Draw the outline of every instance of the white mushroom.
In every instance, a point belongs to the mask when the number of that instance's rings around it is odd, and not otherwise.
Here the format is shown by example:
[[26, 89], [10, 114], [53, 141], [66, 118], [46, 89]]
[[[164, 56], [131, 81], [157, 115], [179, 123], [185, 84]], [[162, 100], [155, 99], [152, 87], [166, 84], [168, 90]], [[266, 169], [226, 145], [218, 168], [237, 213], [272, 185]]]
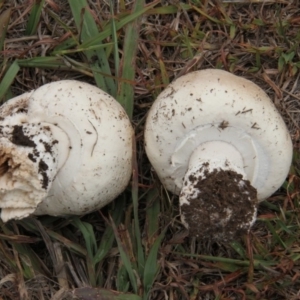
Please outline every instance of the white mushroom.
[[292, 156], [292, 142], [285, 124], [276, 108], [264, 91], [255, 84], [245, 79], [221, 70], [209, 69], [190, 73], [177, 79], [160, 94], [150, 110], [146, 121], [145, 136], [146, 151], [150, 161], [164, 186], [173, 193], [180, 195], [180, 205], [183, 223], [190, 229], [191, 234], [201, 237], [208, 237], [218, 240], [229, 240], [240, 234], [248, 231], [256, 219], [257, 203], [273, 194], [283, 183], [288, 173]]
[[64, 80], [45, 85], [35, 90], [12, 99], [5, 103], [0, 109], [0, 199], [1, 217], [3, 221], [23, 218], [33, 214], [37, 215], [44, 214], [55, 215], [84, 214], [100, 208], [112, 200], [126, 188], [131, 175], [132, 141], [133, 130], [128, 117], [121, 105], [109, 95], [98, 88], [89, 84], [73, 80]]

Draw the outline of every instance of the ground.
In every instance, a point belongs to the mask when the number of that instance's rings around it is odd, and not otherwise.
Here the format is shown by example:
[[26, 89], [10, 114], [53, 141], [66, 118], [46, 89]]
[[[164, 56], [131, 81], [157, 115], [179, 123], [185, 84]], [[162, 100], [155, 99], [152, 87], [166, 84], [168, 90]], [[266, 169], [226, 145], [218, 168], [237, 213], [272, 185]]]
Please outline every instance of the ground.
[[[161, 0], [152, 1], [64, 0], [1, 0], [0, 8], [0, 97], [3, 101], [51, 81], [73, 78], [95, 84], [113, 95], [125, 108], [135, 128], [136, 148], [132, 180], [126, 191], [111, 204], [100, 211], [84, 216], [65, 218], [47, 216], [0, 224], [0, 299], [114, 299], [286, 299], [300, 299], [299, 156], [300, 91], [299, 87], [300, 49], [300, 0], [255, 1]], [[143, 133], [146, 114], [157, 95], [175, 78], [191, 71], [210, 67], [220, 68], [252, 80], [266, 91], [285, 120], [291, 135], [294, 147], [294, 157], [290, 172], [282, 188], [266, 201], [259, 205], [258, 220], [249, 233], [229, 243], [220, 243], [205, 241], [191, 237], [180, 221], [177, 197], [166, 191], [158, 180], [145, 155]]]

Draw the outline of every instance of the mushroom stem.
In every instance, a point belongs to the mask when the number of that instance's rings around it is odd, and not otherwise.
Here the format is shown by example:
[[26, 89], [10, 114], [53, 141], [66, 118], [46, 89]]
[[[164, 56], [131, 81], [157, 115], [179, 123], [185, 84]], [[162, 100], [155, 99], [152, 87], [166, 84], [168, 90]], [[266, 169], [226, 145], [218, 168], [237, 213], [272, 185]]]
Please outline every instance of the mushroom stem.
[[[210, 238], [216, 240], [222, 239], [224, 242], [224, 235], [228, 241], [248, 231], [256, 220], [257, 202], [257, 193], [255, 189], [246, 178], [242, 156], [233, 145], [226, 142], [218, 141], [212, 141], [204, 143], [197, 147], [191, 156], [189, 162], [189, 166], [184, 178], [183, 187], [181, 191], [179, 200], [180, 204], [182, 222], [190, 231], [192, 235]], [[241, 210], [245, 210], [243, 214]]]
[[246, 179], [246, 175], [244, 171], [244, 164], [242, 156], [238, 150], [231, 144], [227, 142], [221, 141], [211, 141], [203, 143], [195, 149], [191, 156], [189, 160], [189, 169], [193, 169], [196, 165], [197, 166], [204, 164], [209, 164], [212, 169], [216, 168], [229, 169], [233, 170], [242, 175]]

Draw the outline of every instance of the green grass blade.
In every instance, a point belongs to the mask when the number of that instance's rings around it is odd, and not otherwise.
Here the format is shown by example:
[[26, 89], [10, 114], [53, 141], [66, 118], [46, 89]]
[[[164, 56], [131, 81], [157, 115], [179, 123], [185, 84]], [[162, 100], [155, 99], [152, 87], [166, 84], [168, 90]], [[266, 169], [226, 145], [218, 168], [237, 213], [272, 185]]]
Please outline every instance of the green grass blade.
[[43, 5], [44, 7], [45, 0], [35, 0], [35, 2], [32, 8], [31, 12], [27, 25], [25, 32], [25, 35], [32, 35], [36, 33], [37, 27], [40, 20], [40, 18], [42, 11]]
[[117, 243], [120, 255], [122, 262], [125, 267], [127, 272], [134, 292], [137, 293], [138, 291], [137, 283], [137, 279], [135, 275], [136, 272], [134, 272], [134, 267], [129, 258], [125, 250], [121, 240], [117, 229], [116, 226], [113, 221], [111, 217], [110, 219], [111, 225], [113, 229]]
[[[94, 76], [97, 86], [107, 92], [113, 96], [117, 95], [116, 94], [116, 88], [114, 80], [110, 76], [111, 72], [108, 60], [106, 53], [104, 49], [99, 48], [94, 50], [88, 50], [84, 51], [85, 54], [90, 64], [93, 68], [93, 72]], [[95, 36], [99, 33], [97, 26], [89, 10], [88, 4], [86, 0], [69, 0], [69, 4], [71, 8], [72, 12], [78, 31], [80, 34], [80, 39], [83, 43], [87, 40]], [[82, 46], [80, 48], [88, 48]], [[103, 74], [107, 75], [109, 76], [103, 76]]]
[[128, 273], [125, 266], [123, 265], [121, 265], [118, 269], [116, 279], [116, 286], [118, 291], [122, 292], [126, 292], [128, 291], [130, 286], [129, 283]]
[[65, 57], [34, 57], [34, 58], [18, 60], [19, 66], [23, 67], [44, 68], [55, 70], [57, 70], [74, 71], [79, 72], [88, 76], [94, 76], [91, 72], [93, 69], [90, 68], [90, 66], [72, 59], [67, 56], [63, 56]]
[[[108, 224], [101, 239], [101, 241], [93, 260], [94, 264], [96, 264], [103, 260], [104, 258], [112, 247], [115, 237], [114, 238], [114, 233], [112, 227]], [[121, 200], [122, 195], [118, 201], [118, 205], [114, 207], [114, 209], [111, 214], [113, 220], [116, 225], [119, 225], [123, 217], [125, 208], [125, 202], [124, 196]]]
[[16, 59], [10, 66], [6, 72], [0, 84], [0, 101], [4, 100], [3, 99], [3, 98], [9, 90], [10, 86], [14, 80], [20, 68], [19, 64], [18, 63]]
[[62, 50], [55, 52], [59, 55], [64, 55], [68, 54], [77, 53], [81, 52], [94, 50], [101, 49], [101, 48], [104, 49], [110, 46], [114, 45], [114, 43], [106, 43], [104, 44], [103, 44], [95, 46], [91, 46], [87, 48], [82, 48], [79, 46], [75, 49], [68, 49]]
[[96, 264], [103, 260], [112, 247], [114, 241], [114, 237], [112, 228], [108, 226], [107, 227], [103, 235], [99, 246], [95, 255], [93, 259], [93, 263]]
[[85, 242], [88, 255], [92, 260], [97, 246], [96, 239], [92, 225], [86, 222], [81, 221], [78, 217], [74, 217], [72, 222], [75, 227], [80, 230], [83, 235]]
[[74, 226], [80, 230], [83, 235], [85, 241], [87, 252], [86, 261], [88, 272], [89, 277], [89, 281], [92, 286], [96, 286], [96, 281], [95, 266], [93, 262], [94, 254], [96, 251], [97, 244], [93, 228], [93, 226], [89, 223], [81, 221], [78, 217], [74, 217], [73, 222], [72, 222]]
[[46, 231], [51, 238], [56, 240], [63, 244], [66, 248], [75, 253], [83, 256], [87, 256], [87, 252], [85, 248], [78, 244], [73, 242], [61, 235], [54, 231], [47, 229]]
[[4, 41], [6, 36], [7, 28], [7, 27], [9, 23], [11, 12], [11, 8], [10, 8], [6, 10], [0, 15], [0, 50], [1, 52], [4, 48]]
[[[125, 36], [123, 50], [123, 56], [121, 62], [121, 66], [119, 75], [120, 81], [119, 80], [117, 99], [125, 109], [130, 119], [132, 118], [134, 101], [134, 89], [135, 69], [136, 55], [138, 46], [139, 32], [140, 19], [137, 19], [126, 26]], [[143, 9], [145, 2], [144, 0], [139, 0], [141, 1], [136, 1], [133, 9], [133, 13], [136, 13]]]
[[9, 88], [6, 93], [2, 99], [1, 103], [2, 103], [14, 97], [14, 95], [11, 90], [11, 88]]
[[114, 46], [114, 50], [113, 48], [114, 53], [114, 57], [115, 73], [118, 74], [119, 74], [119, 67], [120, 63], [119, 58], [118, 39], [117, 33], [116, 24], [115, 20], [113, 6], [114, 8], [113, 0], [110, 0], [110, 4], [111, 20], [111, 24], [112, 38]]
[[70, 66], [67, 66], [64, 59], [60, 57], [33, 57], [35, 58], [22, 59], [18, 60], [18, 63], [20, 67], [25, 67], [42, 68], [46, 68], [57, 69], [62, 70], [60, 69], [66, 70], [70, 70]]
[[[146, 7], [136, 12], [130, 14], [119, 21], [115, 22], [116, 26], [116, 30], [119, 30], [129, 23], [134, 21], [144, 14], [146, 13], [160, 2], [161, 1], [155, 1]], [[81, 47], [87, 47], [99, 44], [101, 42], [112, 34], [111, 30], [112, 30], [110, 23], [109, 25], [105, 27], [103, 31], [100, 33], [91, 38], [85, 42], [82, 43]]]
[[242, 246], [240, 242], [234, 241], [230, 243], [231, 246], [240, 256], [241, 257], [244, 259], [246, 259], [247, 255], [246, 257], [246, 253], [244, 247]]
[[[230, 264], [234, 264], [238, 266], [244, 266], [248, 267], [252, 262], [248, 260], [241, 260], [223, 257], [211, 256], [208, 255], [192, 254], [184, 252], [180, 252], [172, 251], [171, 253], [181, 256], [193, 257], [196, 258], [205, 260], [210, 261], [222, 262]], [[270, 261], [259, 259], [254, 259], [253, 262], [254, 267], [258, 269], [262, 269], [260, 268], [265, 267], [273, 266], [279, 263], [277, 262], [279, 261], [271, 260]]]
[[158, 251], [161, 244], [161, 242], [165, 235], [166, 230], [164, 230], [156, 240], [153, 245], [151, 249], [147, 258], [145, 266], [143, 279], [144, 289], [144, 299], [148, 299], [148, 295], [151, 290], [153, 284], [155, 280], [155, 278], [159, 270], [160, 266], [158, 262]]
[[[80, 47], [85, 49], [96, 46], [103, 42], [103, 40], [107, 38], [113, 34], [112, 32], [112, 28], [111, 24], [106, 25], [104, 28], [101, 32], [90, 38], [86, 41], [84, 43], [84, 40], [80, 46]], [[131, 22], [135, 20], [144, 14], [150, 11], [153, 7], [159, 3], [159, 1], [155, 1], [146, 7], [139, 11], [140, 12], [130, 14], [119, 21], [115, 21], [115, 30], [117, 31], [121, 29], [126, 25]], [[73, 36], [54, 48], [53, 52], [50, 54], [54, 55], [59, 54], [61, 50], [62, 51], [74, 47], [79, 44], [78, 43]]]
[[159, 6], [161, 7], [154, 8], [148, 11], [147, 14], [152, 15], [157, 15], [172, 14], [176, 14], [177, 12], [182, 10], [182, 9], [187, 11], [190, 10], [191, 10], [192, 6], [189, 4], [179, 2], [177, 6], [175, 5]]
[[140, 275], [143, 274], [144, 270], [145, 260], [143, 248], [142, 244], [140, 227], [139, 222], [138, 201], [138, 166], [136, 158], [136, 148], [135, 139], [133, 136], [133, 165], [132, 186], [132, 199], [133, 203], [134, 221], [134, 227], [136, 240], [137, 250], [138, 269]]
[[287, 249], [287, 247], [283, 240], [281, 238], [277, 233], [277, 232], [270, 221], [269, 220], [265, 220], [265, 222], [268, 228], [272, 234], [273, 239], [273, 243], [275, 244], [279, 244], [286, 249]]

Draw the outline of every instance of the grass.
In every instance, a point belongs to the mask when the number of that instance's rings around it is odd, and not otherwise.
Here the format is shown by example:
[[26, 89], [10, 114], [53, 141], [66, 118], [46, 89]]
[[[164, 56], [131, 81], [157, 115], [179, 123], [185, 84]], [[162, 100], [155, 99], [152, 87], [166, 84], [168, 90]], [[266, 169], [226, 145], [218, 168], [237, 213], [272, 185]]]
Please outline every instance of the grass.
[[[300, 91], [298, 86], [300, 62], [299, 54], [300, 30], [299, 25], [300, 1], [254, 1], [207, 1], [201, 0], [179, 1], [64, 1], [60, 0], [32, 1], [30, 7], [25, 0], [0, 1], [0, 97], [2, 101], [53, 80], [72, 78], [93, 83], [113, 95], [125, 108], [132, 120], [135, 130], [136, 146], [132, 180], [127, 190], [115, 201], [100, 211], [85, 216], [65, 218], [45, 216], [0, 224], [0, 299], [178, 299], [299, 299], [300, 284], [299, 211], [300, 155], [299, 151]], [[174, 78], [191, 71], [208, 67], [222, 68], [252, 80], [262, 87], [274, 101], [289, 128], [295, 148], [293, 163], [287, 180], [278, 192], [260, 205], [258, 219], [250, 234], [230, 244], [217, 244], [190, 238], [178, 218], [178, 199], [163, 189], [152, 171], [144, 152], [143, 135], [145, 116], [155, 98]]]

